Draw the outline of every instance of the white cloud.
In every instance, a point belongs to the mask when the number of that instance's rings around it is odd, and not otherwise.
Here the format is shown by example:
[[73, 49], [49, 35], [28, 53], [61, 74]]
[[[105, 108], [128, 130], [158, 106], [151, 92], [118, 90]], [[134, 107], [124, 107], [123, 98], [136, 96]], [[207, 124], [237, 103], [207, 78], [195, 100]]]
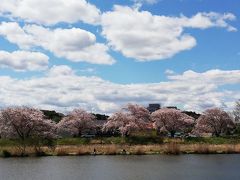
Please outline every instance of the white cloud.
[[35, 42], [34, 43], [34, 38], [30, 35], [26, 33], [25, 32], [18, 24], [19, 23], [13, 22], [2, 22], [0, 25], [0, 35], [4, 36], [9, 42], [16, 44], [22, 48], [23, 49], [29, 49]]
[[37, 52], [19, 51], [10, 52], [4, 51], [0, 51], [0, 67], [6, 68], [10, 68], [16, 71], [37, 71], [46, 70], [48, 67], [48, 63], [49, 57], [44, 54]]
[[66, 65], [62, 65], [60, 66], [54, 66], [49, 70], [48, 75], [50, 77], [59, 76], [57, 77], [62, 76], [70, 76], [74, 75], [74, 71], [68, 66]]
[[170, 69], [166, 69], [164, 73], [167, 75], [174, 75], [176, 73], [174, 71]]
[[144, 4], [150, 4], [151, 5], [156, 3], [160, 0], [132, 0], [134, 3], [134, 7], [139, 8]]
[[55, 29], [51, 29], [36, 25], [26, 25], [21, 27], [15, 22], [2, 22], [0, 25], [0, 35], [4, 36], [9, 42], [16, 44], [23, 49], [28, 49], [40, 47], [51, 52], [56, 56], [65, 58], [71, 61], [78, 62], [86, 62], [94, 64], [112, 64], [116, 61], [108, 54], [108, 47], [101, 43], [96, 43], [96, 36], [92, 33], [78, 28], [64, 29], [59, 28]]
[[28, 22], [49, 25], [53, 25], [61, 22], [72, 23], [80, 21], [91, 24], [98, 24], [100, 17], [100, 10], [95, 6], [84, 0], [30, 0], [1, 0], [0, 11], [0, 15], [13, 18], [22, 19]]
[[228, 13], [220, 14], [215, 12], [212, 12], [208, 13], [198, 13], [192, 17], [190, 18], [188, 18], [184, 16], [182, 16], [182, 25], [185, 27], [197, 28], [204, 29], [212, 27], [219, 27], [226, 28], [228, 32], [229, 31], [236, 31], [238, 30], [234, 27], [228, 24], [227, 21], [232, 21], [236, 19], [236, 18], [232, 13]]
[[158, 2], [160, 0], [132, 0], [136, 3], [141, 3], [154, 4]]
[[153, 15], [147, 11], [139, 11], [139, 9], [115, 5], [113, 11], [105, 12], [102, 16], [102, 27], [103, 29], [102, 34], [107, 40], [109, 45], [115, 50], [120, 52], [127, 57], [135, 59], [139, 61], [146, 61], [159, 60], [169, 58], [182, 51], [192, 49], [196, 45], [196, 41], [194, 37], [184, 32], [184, 28], [195, 28], [204, 29], [212, 27], [220, 27], [225, 28], [229, 31], [235, 31], [237, 30], [226, 22], [236, 19], [234, 15], [230, 13], [220, 14], [212, 12], [208, 13], [199, 13], [189, 18], [182, 15], [179, 17], [161, 16]]
[[84, 68], [86, 69], [81, 69], [80, 72], [87, 73], [97, 74], [96, 73], [96, 69], [94, 68]]
[[[202, 73], [195, 73], [196, 82], [192, 83], [193, 76], [186, 77], [186, 73], [177, 76], [178, 78], [171, 76], [168, 77], [170, 81], [156, 83], [134, 84], [119, 84], [107, 81], [95, 76], [89, 77], [77, 75], [70, 67], [63, 65], [65, 66], [55, 66], [48, 71], [44, 77], [36, 77], [29, 79], [20, 80], [9, 77], [0, 76], [0, 105], [3, 106], [27, 105], [41, 108], [54, 109], [64, 112], [77, 107], [81, 107], [90, 110], [103, 113], [110, 113], [117, 110], [120, 106], [130, 102], [146, 105], [151, 102], [158, 102], [163, 104], [161, 105], [177, 105], [184, 109], [200, 111], [213, 106], [222, 107], [226, 109], [230, 109], [234, 101], [240, 98], [239, 91], [230, 91], [222, 88], [222, 85], [233, 84], [239, 84], [240, 81], [239, 70], [233, 71], [226, 71], [216, 70], [222, 73], [214, 73], [214, 75], [206, 76], [213, 72], [209, 71]], [[220, 78], [225, 75], [226, 75], [224, 82], [220, 84], [217, 79]]]
[[172, 80], [184, 82], [187, 81], [194, 83], [203, 82], [207, 84], [210, 83], [210, 84], [213, 83], [218, 85], [231, 84], [240, 84], [240, 71], [238, 70], [233, 70], [225, 71], [217, 69], [213, 69], [202, 73], [198, 73], [191, 70], [186, 71], [181, 75], [171, 75], [167, 77]]

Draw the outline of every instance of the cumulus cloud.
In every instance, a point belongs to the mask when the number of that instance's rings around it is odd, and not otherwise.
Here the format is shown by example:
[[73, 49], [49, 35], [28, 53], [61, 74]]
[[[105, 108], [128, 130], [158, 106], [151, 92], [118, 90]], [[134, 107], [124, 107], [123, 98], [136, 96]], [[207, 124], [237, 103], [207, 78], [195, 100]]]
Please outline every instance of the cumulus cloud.
[[25, 32], [18, 24], [19, 23], [13, 22], [4, 22], [0, 23], [0, 35], [5, 37], [9, 42], [16, 44], [22, 48], [23, 49], [30, 49], [31, 46], [35, 43], [34, 38], [34, 37], [26, 33]]
[[63, 29], [59, 28], [55, 29], [51, 29], [36, 25], [26, 25], [22, 27], [16, 22], [2, 22], [0, 25], [0, 35], [4, 36], [9, 42], [16, 44], [22, 49], [28, 49], [40, 47], [51, 52], [56, 56], [65, 58], [71, 61], [78, 62], [86, 62], [94, 64], [105, 64], [112, 65], [115, 61], [108, 53], [108, 47], [101, 43], [96, 43], [96, 36], [92, 33], [85, 30], [79, 28]]
[[25, 20], [26, 22], [37, 23], [47, 25], [53, 25], [62, 22], [70, 23], [74, 23], [80, 21], [91, 24], [98, 24], [100, 17], [100, 11], [97, 7], [84, 0], [30, 0], [1, 0], [0, 11], [0, 15], [8, 17]]
[[49, 71], [47, 75], [50, 77], [59, 76], [57, 77], [62, 76], [70, 76], [74, 75], [74, 71], [68, 66], [67, 65], [63, 65], [57, 66], [56, 65], [52, 67]]
[[[133, 84], [119, 84], [104, 80], [98, 77], [94, 76], [89, 77], [77, 75], [70, 67], [65, 65], [61, 66], [54, 66], [48, 71], [44, 77], [37, 77], [22, 80], [4, 76], [0, 76], [0, 105], [3, 106], [27, 105], [47, 109], [55, 109], [59, 111], [65, 112], [77, 107], [81, 107], [91, 111], [103, 113], [111, 113], [127, 103], [131, 102], [146, 105], [151, 102], [160, 103], [163, 105], [178, 105], [181, 109], [201, 111], [207, 108], [213, 107], [215, 106], [229, 109], [235, 100], [240, 98], [240, 95], [238, 91], [230, 91], [226, 89], [222, 89], [221, 85], [234, 84], [239, 84], [240, 81], [239, 70], [233, 71], [228, 71], [214, 70], [220, 72], [208, 77], [206, 74], [213, 74], [209, 71], [202, 73], [195, 73], [197, 77], [195, 83], [192, 82], [192, 75], [188, 79], [185, 72], [176, 79], [176, 75], [168, 77], [170, 81], [155, 83]], [[222, 76], [226, 75], [224, 83], [219, 84], [217, 79], [222, 77]], [[233, 74], [230, 77], [229, 73]]]
[[42, 53], [37, 52], [19, 51], [10, 52], [4, 51], [0, 51], [0, 67], [5, 68], [10, 68], [16, 71], [37, 71], [46, 70], [48, 67], [48, 63], [49, 57]]
[[196, 45], [196, 39], [183, 31], [187, 28], [193, 28], [204, 29], [214, 27], [220, 27], [225, 28], [229, 31], [236, 31], [237, 29], [230, 25], [229, 25], [227, 21], [231, 21], [235, 19], [235, 17], [232, 13], [221, 14], [213, 12], [207, 13], [198, 13], [192, 17], [188, 17], [181, 15], [180, 17], [160, 16], [154, 15], [147, 11], [141, 11], [137, 8], [132, 8], [125, 6], [121, 6], [115, 5], [113, 11], [105, 12], [102, 16], [102, 34], [107, 40], [109, 45], [115, 50], [120, 52], [127, 57], [135, 59], [139, 61], [146, 61], [159, 60], [169, 58], [180, 52], [191, 49]]
[[181, 75], [172, 75], [168, 76], [169, 79], [182, 82], [187, 81], [194, 83], [203, 82], [208, 84], [209, 82], [210, 84], [213, 83], [219, 85], [223, 85], [227, 83], [230, 84], [239, 84], [240, 82], [240, 72], [239, 70], [235, 70], [223, 71], [218, 69], [214, 69], [202, 73], [198, 73], [191, 70], [186, 71]]

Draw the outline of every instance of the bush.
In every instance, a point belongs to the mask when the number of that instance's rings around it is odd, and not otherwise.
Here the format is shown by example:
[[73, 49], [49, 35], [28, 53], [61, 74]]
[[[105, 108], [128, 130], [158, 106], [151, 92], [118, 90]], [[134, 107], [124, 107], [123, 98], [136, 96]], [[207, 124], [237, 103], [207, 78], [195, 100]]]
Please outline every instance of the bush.
[[44, 156], [46, 156], [46, 153], [43, 151], [35, 151], [35, 156], [39, 157]]
[[240, 125], [237, 125], [235, 131], [234, 129], [234, 134], [239, 135], [240, 135]]
[[3, 150], [2, 153], [3, 157], [8, 158], [6, 157], [11, 157], [12, 155], [9, 151], [5, 150]]

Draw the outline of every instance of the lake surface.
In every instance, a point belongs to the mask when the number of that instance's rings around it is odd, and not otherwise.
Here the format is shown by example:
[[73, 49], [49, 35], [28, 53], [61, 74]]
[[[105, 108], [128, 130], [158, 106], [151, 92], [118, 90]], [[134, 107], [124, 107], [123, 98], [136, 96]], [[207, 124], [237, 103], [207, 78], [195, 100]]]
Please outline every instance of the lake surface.
[[145, 156], [100, 156], [56, 157], [26, 158], [16, 158], [0, 159], [0, 180], [240, 180], [240, 155], [182, 155], [178, 156], [156, 155], [149, 155]]

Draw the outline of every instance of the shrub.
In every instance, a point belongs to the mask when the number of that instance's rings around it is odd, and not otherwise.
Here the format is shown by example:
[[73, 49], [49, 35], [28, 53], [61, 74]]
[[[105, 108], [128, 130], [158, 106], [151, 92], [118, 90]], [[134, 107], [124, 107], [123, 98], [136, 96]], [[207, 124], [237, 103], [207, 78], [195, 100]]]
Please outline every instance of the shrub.
[[12, 155], [9, 151], [5, 150], [3, 150], [2, 153], [3, 157], [8, 158], [6, 157], [11, 157]]
[[39, 157], [42, 156], [46, 156], [46, 153], [43, 151], [36, 151], [35, 154], [35, 156]]

